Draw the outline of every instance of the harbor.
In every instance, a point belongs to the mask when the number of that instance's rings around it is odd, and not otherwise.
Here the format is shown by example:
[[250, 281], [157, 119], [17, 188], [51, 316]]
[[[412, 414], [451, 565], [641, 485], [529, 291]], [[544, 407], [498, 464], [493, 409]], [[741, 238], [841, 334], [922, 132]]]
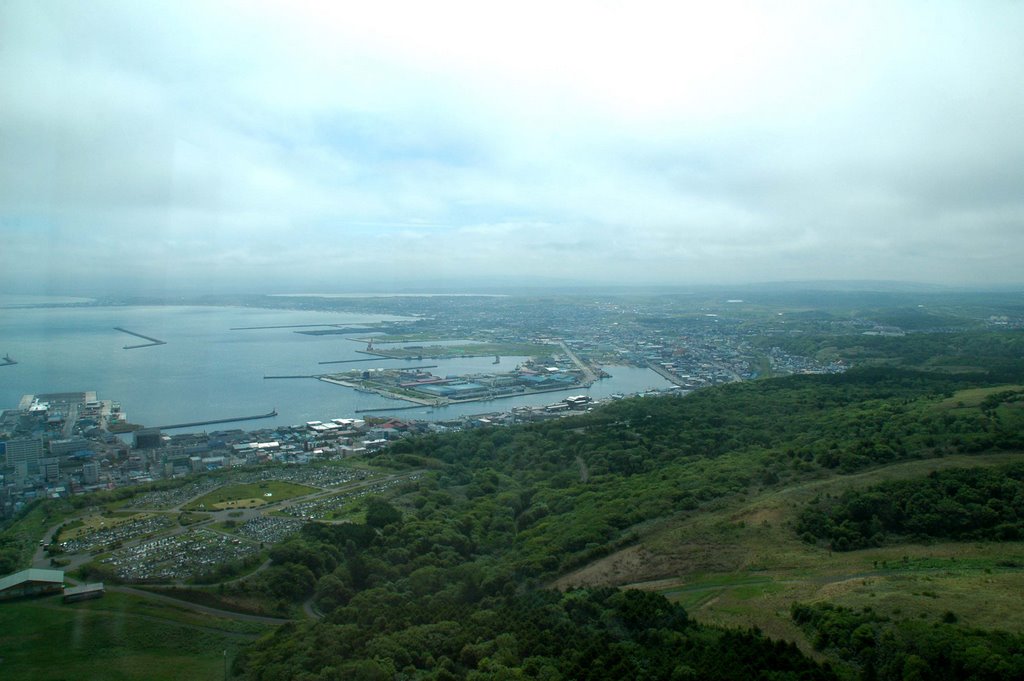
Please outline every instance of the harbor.
[[[142, 308], [94, 307], [63, 310], [58, 318], [48, 308], [7, 311], [12, 330], [0, 351], [0, 367], [6, 352], [18, 364], [1, 370], [0, 395], [12, 406], [26, 393], [72, 391], [86, 387], [117, 396], [130, 410], [132, 424], [182, 424], [229, 416], [265, 414], [269, 403], [277, 408], [278, 416], [251, 422], [252, 427], [301, 423], [322, 417], [325, 409], [336, 415], [354, 414], [356, 410], [416, 406], [396, 412], [429, 420], [443, 420], [494, 408], [543, 407], [548, 395], [525, 390], [488, 404], [492, 397], [483, 390], [475, 401], [462, 403], [463, 393], [438, 408], [438, 395], [421, 395], [426, 405], [408, 401], [394, 389], [387, 395], [365, 388], [346, 388], [316, 379], [320, 375], [388, 367], [438, 366], [428, 370], [443, 380], [511, 372], [531, 358], [502, 349], [498, 366], [494, 362], [496, 353], [423, 362], [368, 357], [357, 352], [367, 346], [341, 338], [295, 335], [290, 328], [238, 331], [228, 329], [251, 326], [286, 326], [333, 322], [353, 326], [370, 323], [368, 317], [297, 311], [256, 311], [245, 308], [177, 307]], [[612, 377], [575, 390], [598, 398], [613, 393], [629, 394], [671, 385], [647, 367], [605, 365]], [[149, 352], [127, 352], [111, 340], [114, 326], [170, 343]], [[559, 365], [563, 373], [573, 371], [574, 365], [555, 343], [547, 344], [549, 357], [537, 362], [533, 383], [555, 375], [545, 369]], [[323, 360], [367, 359], [369, 361], [320, 365]], [[419, 338], [405, 342], [430, 346], [437, 342]], [[585, 363], [588, 358], [571, 344], [567, 343]]]

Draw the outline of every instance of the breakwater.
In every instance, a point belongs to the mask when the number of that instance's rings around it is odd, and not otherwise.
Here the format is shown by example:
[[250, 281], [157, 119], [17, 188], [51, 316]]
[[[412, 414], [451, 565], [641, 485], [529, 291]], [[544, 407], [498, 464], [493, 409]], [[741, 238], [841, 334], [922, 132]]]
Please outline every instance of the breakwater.
[[236, 417], [199, 421], [159, 426], [159, 430], [168, 430], [182, 428], [186, 428], [244, 421], [257, 420], [276, 417], [278, 413], [275, 407], [275, 409], [265, 414], [249, 416]]
[[166, 341], [154, 338], [119, 327], [114, 327], [115, 330], [149, 341], [148, 343], [132, 345], [127, 345], [123, 346], [123, 349], [134, 349], [161, 345], [165, 345]]
[[373, 357], [354, 359], [323, 361], [317, 363], [321, 365], [338, 364], [353, 363], [368, 362], [379, 361], [387, 359], [397, 360], [399, 358], [393, 358], [381, 356], [377, 357]]

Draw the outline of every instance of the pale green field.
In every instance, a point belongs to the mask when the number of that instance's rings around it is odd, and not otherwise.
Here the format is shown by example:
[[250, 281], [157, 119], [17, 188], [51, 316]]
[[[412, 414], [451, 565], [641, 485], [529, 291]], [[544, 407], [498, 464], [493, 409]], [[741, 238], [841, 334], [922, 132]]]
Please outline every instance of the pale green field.
[[819, 494], [838, 494], [847, 489], [873, 485], [883, 481], [919, 477], [935, 470], [954, 467], [994, 466], [1022, 460], [1020, 452], [976, 456], [956, 456], [901, 463], [853, 475], [809, 482], [722, 505], [720, 509], [665, 523], [642, 540], [640, 545], [618, 552], [558, 581], [557, 586], [576, 584], [617, 584], [657, 591], [682, 604], [698, 621], [731, 626], [757, 626], [771, 636], [797, 642], [806, 652], [817, 655], [789, 617], [790, 603], [826, 601], [857, 608], [870, 606], [882, 614], [903, 617], [922, 617], [937, 622], [945, 611], [953, 611], [965, 626], [1024, 632], [1024, 609], [1019, 607], [1019, 594], [1024, 592], [1024, 542], [992, 542], [905, 544], [847, 552], [834, 552], [802, 542], [792, 529], [802, 506]]
[[228, 664], [232, 662], [240, 647], [270, 629], [266, 626], [207, 615], [125, 594], [107, 593], [103, 598], [70, 605], [62, 604], [60, 596], [0, 603], [0, 677], [8, 681], [55, 681], [59, 679], [86, 679], [98, 681], [197, 679], [219, 679], [224, 677], [225, 650]]

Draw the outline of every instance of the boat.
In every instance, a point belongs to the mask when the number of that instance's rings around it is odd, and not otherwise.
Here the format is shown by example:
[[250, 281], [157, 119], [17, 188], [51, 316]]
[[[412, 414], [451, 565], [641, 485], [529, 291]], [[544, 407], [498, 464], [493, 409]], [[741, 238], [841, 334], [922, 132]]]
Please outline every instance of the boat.
[[9, 355], [10, 354], [6, 354], [3, 358], [3, 364], [1, 365], [12, 365], [17, 364], [17, 361], [13, 360]]

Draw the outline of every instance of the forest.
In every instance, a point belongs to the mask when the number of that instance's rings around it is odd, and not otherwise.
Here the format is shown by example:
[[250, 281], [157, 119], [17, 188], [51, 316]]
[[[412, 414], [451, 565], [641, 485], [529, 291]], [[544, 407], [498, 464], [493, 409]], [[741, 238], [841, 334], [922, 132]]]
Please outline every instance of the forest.
[[[546, 590], [551, 579], [638, 540], [647, 521], [696, 513], [719, 500], [800, 481], [850, 473], [908, 459], [1021, 448], [1021, 412], [1011, 393], [1000, 394], [979, 406], [944, 408], [955, 392], [1021, 380], [1019, 336], [1009, 336], [1013, 343], [981, 336], [971, 373], [868, 366], [836, 376], [799, 376], [725, 386], [684, 397], [626, 399], [581, 416], [543, 424], [400, 440], [375, 457], [375, 465], [428, 470], [429, 474], [402, 486], [391, 498], [368, 500], [364, 523], [307, 526], [297, 538], [274, 549], [272, 567], [230, 588], [243, 594], [268, 596], [283, 608], [309, 597], [324, 617], [318, 622], [285, 627], [252, 648], [237, 664], [237, 673], [252, 679], [400, 678], [717, 678], [829, 678], [835, 670], [793, 657], [797, 652], [754, 631], [732, 632], [693, 623], [661, 596], [574, 590], [560, 594]], [[632, 602], [644, 627], [625, 624], [620, 606]], [[981, 493], [990, 478], [981, 476], [974, 494]], [[912, 485], [941, 485], [945, 476]], [[806, 514], [829, 517], [815, 505]]]
[[858, 611], [825, 603], [812, 605], [793, 603], [791, 616], [812, 635], [814, 648], [833, 652], [845, 660], [855, 662], [860, 670], [860, 678], [881, 681], [981, 681], [991, 679], [1024, 679], [1024, 635], [973, 630], [957, 626], [955, 613], [948, 611], [939, 622], [905, 619], [895, 621], [867, 609]]
[[1024, 535], [1024, 462], [992, 469], [953, 469], [934, 472], [924, 479], [888, 482], [868, 489], [848, 491], [838, 498], [814, 500], [801, 515], [797, 531], [808, 541], [826, 540], [833, 550], [843, 551], [881, 545], [896, 538], [908, 538], [914, 540], [944, 538], [956, 540], [1019, 541]]

